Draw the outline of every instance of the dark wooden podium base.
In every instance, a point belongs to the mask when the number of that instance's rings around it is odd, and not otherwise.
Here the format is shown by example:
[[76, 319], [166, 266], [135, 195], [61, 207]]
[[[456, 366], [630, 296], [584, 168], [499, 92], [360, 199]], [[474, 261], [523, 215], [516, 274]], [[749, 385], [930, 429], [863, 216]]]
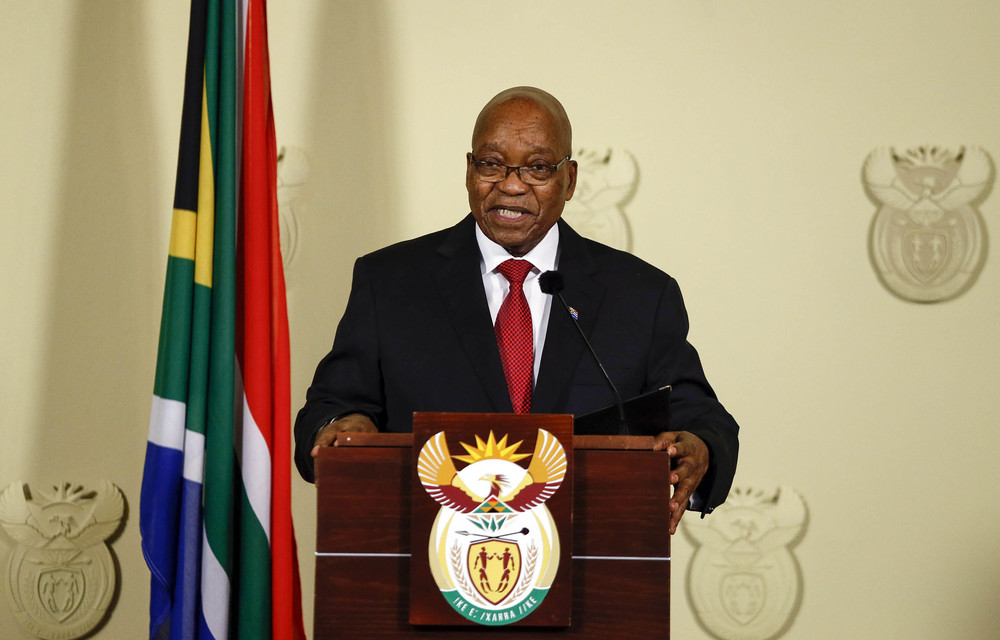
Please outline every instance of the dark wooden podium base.
[[337, 446], [322, 450], [317, 461], [318, 504], [314, 639], [465, 638], [476, 636], [522, 640], [556, 637], [623, 640], [669, 638], [670, 540], [667, 527], [669, 516], [669, 459], [664, 452], [651, 452], [652, 437], [575, 436], [575, 499], [573, 519], [573, 587], [571, 627], [558, 629], [495, 627], [415, 627], [409, 624], [411, 438], [410, 434], [355, 434]]

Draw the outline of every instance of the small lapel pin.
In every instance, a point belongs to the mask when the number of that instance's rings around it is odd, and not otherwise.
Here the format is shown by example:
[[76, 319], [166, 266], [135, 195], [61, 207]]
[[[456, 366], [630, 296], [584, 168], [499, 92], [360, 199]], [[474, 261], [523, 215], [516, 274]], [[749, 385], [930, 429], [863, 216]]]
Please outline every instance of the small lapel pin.
[[573, 307], [569, 307], [569, 311], [575, 321], [579, 319], [579, 315], [578, 311], [574, 308]]

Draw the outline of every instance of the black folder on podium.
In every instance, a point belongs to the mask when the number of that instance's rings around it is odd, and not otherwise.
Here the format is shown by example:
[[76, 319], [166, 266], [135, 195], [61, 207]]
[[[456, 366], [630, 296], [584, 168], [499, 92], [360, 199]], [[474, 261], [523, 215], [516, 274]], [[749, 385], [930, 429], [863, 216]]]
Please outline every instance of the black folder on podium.
[[[623, 402], [623, 407], [629, 435], [652, 435], [669, 430], [669, 403], [671, 387], [667, 385], [657, 390], [640, 395]], [[623, 433], [617, 405], [612, 405], [574, 418], [574, 435], [614, 435]]]

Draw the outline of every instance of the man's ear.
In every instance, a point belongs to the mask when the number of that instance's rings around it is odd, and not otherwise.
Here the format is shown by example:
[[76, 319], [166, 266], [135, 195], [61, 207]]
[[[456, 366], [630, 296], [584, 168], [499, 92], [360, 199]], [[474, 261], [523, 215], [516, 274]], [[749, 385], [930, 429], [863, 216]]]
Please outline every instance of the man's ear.
[[577, 182], [578, 163], [574, 160], [570, 160], [568, 163], [568, 170], [569, 182], [566, 194], [565, 200], [569, 201], [573, 196]]
[[466, 153], [466, 186], [470, 191], [474, 182], [472, 158], [472, 153]]

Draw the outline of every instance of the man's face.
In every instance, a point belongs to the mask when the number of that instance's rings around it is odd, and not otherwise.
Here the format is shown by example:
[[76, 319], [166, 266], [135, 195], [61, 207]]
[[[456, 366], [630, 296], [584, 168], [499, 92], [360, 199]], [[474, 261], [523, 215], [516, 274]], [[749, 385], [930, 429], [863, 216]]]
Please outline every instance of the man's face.
[[[491, 183], [480, 180], [473, 164], [468, 158], [466, 182], [471, 210], [480, 228], [487, 237], [503, 247], [514, 256], [522, 256], [532, 249], [558, 220], [565, 204], [572, 196], [576, 185], [577, 166], [575, 161], [567, 161], [547, 184], [531, 186], [522, 182], [515, 171], [511, 171], [502, 182]], [[472, 154], [477, 159], [512, 166], [539, 164], [557, 165], [570, 152], [567, 135], [556, 118], [546, 109], [530, 100], [519, 99], [506, 102], [492, 108], [485, 116], [474, 137]]]

